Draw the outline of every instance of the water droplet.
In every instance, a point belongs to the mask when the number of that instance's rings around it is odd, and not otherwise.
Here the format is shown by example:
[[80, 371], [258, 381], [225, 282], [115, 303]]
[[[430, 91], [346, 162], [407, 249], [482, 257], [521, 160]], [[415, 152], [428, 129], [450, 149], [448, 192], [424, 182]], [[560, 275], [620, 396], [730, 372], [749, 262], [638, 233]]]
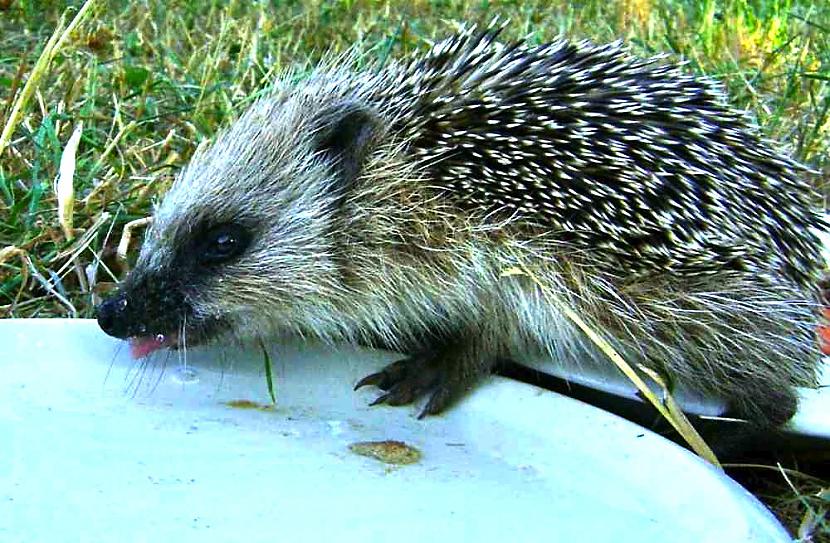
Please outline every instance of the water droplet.
[[120, 310], [124, 310], [127, 307], [128, 303], [127, 299], [126, 298], [122, 298], [118, 303], [118, 306]]
[[190, 384], [199, 382], [198, 372], [194, 369], [190, 367], [181, 366], [176, 368], [173, 372], [173, 380], [181, 384]]
[[344, 433], [343, 422], [339, 420], [328, 420], [326, 422], [328, 426], [332, 436], [336, 437]]
[[155, 341], [158, 343], [162, 343], [165, 341], [166, 337], [164, 334], [157, 334], [155, 337]]

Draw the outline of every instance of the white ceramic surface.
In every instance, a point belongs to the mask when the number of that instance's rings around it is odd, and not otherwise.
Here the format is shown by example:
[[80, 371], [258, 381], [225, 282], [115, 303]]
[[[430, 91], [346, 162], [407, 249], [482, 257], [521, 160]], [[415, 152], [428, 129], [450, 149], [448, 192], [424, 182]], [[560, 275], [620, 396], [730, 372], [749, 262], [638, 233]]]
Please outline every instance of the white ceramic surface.
[[[416, 541], [769, 542], [790, 540], [772, 515], [742, 488], [683, 449], [631, 423], [571, 399], [503, 379], [491, 378], [446, 415], [418, 422], [415, 408], [367, 407], [377, 391], [350, 389], [359, 378], [391, 360], [388, 353], [275, 346], [271, 351], [276, 381], [277, 407], [273, 412], [229, 407], [228, 400], [268, 401], [260, 351], [189, 352], [186, 364], [179, 354], [157, 357], [146, 365], [130, 360], [126, 348], [100, 333], [93, 321], [11, 320], [0, 322], [3, 353], [0, 368], [0, 542], [66, 541], [129, 542], [245, 541]], [[349, 452], [353, 442], [396, 439], [420, 449], [424, 457], [414, 465], [394, 467]]]
[[[822, 441], [830, 441], [830, 364], [826, 356], [822, 364], [822, 377], [818, 388], [799, 388], [799, 406], [796, 414], [783, 428], [789, 432]], [[622, 397], [633, 399], [639, 399], [638, 391], [634, 385], [610, 363], [595, 367], [584, 364], [568, 366], [545, 360], [526, 361], [527, 365], [561, 378]], [[716, 417], [722, 414], [726, 408], [726, 403], [720, 399], [702, 395], [694, 391], [681, 388], [674, 393], [675, 398], [686, 411], [696, 414]], [[659, 395], [663, 392], [656, 384], [650, 383], [655, 393]]]

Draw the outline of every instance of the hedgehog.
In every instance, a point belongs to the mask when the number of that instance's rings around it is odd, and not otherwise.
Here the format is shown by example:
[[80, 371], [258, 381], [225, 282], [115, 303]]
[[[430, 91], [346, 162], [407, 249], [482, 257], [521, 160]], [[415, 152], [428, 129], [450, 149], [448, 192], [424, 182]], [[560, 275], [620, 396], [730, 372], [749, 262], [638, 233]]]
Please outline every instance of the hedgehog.
[[719, 85], [661, 57], [638, 58], [620, 43], [602, 44], [561, 38], [541, 45], [499, 41], [500, 27], [464, 29], [415, 56], [362, 67], [351, 56], [324, 63], [301, 78], [289, 72], [207, 146], [201, 146], [157, 206], [134, 268], [115, 292], [96, 309], [99, 325], [109, 335], [130, 340], [137, 357], [164, 348], [188, 348], [205, 343], [292, 338], [380, 347], [402, 353], [399, 360], [356, 383], [381, 389], [374, 404], [403, 405], [422, 401], [420, 416], [440, 414], [504, 361], [543, 356], [551, 362], [608, 361], [566, 314], [568, 309], [579, 315], [626, 359], [660, 373], [671, 383], [726, 399], [731, 412], [762, 428], [783, 425], [797, 411], [797, 386], [815, 386], [820, 362], [816, 338], [818, 275], [823, 265], [816, 231], [827, 227], [805, 179], [809, 170], [762, 137], [753, 119], [729, 106]]

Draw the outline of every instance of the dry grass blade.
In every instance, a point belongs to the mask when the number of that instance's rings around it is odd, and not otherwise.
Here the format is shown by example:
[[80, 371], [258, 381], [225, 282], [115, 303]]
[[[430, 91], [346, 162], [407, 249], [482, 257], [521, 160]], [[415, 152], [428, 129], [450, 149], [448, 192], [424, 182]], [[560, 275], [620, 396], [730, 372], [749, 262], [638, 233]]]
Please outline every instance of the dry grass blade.
[[153, 221], [151, 216], [131, 221], [124, 225], [121, 238], [118, 245], [116, 255], [119, 262], [126, 267], [127, 263], [127, 254], [134, 229], [147, 226]]
[[0, 250], [0, 263], [4, 263], [9, 259], [17, 256], [25, 254], [25, 251], [17, 247], [13, 246], [7, 246]]
[[74, 304], [56, 289], [52, 282], [50, 281], [40, 273], [28, 255], [24, 254], [22, 257], [31, 274], [49, 294], [53, 296], [68, 309], [72, 318], [78, 318], [78, 312]]
[[40, 56], [13, 106], [0, 137], [0, 156], [2, 156], [21, 117], [25, 108], [43, 76], [45, 75], [52, 60], [71, 33], [85, 18], [94, 4], [96, 0], [87, 0], [68, 26], [64, 27], [64, 17], [58, 24], [53, 34], [47, 42]]
[[74, 239], [73, 218], [75, 197], [73, 184], [76, 162], [76, 155], [83, 129], [83, 123], [78, 123], [67, 143], [62, 154], [60, 162], [59, 176], [55, 186], [58, 208], [58, 220], [68, 242]]
[[26, 264], [28, 263], [28, 255], [26, 251], [16, 246], [7, 246], [0, 250], [0, 265], [12, 258], [19, 257], [23, 263], [20, 269], [21, 282], [16, 295], [13, 301], [9, 306], [9, 309], [13, 309], [17, 304], [22, 294], [28, 283], [28, 268]]
[[[52, 262], [66, 259], [73, 260], [77, 258], [85, 249], [90, 248], [90, 245], [98, 233], [99, 229], [107, 223], [113, 216], [108, 212], [104, 212], [98, 216], [90, 227], [86, 229], [83, 235], [75, 240], [69, 247], [54, 255]], [[63, 267], [58, 273], [62, 273]]]
[[[121, 128], [108, 144], [91, 169], [90, 175], [97, 173], [103, 166], [107, 158], [113, 151], [124, 136], [128, 134], [136, 128], [137, 124], [135, 121], [132, 121], [125, 126]], [[85, 207], [91, 202], [95, 202], [99, 192], [106, 189], [109, 184], [106, 182], [102, 182], [93, 188], [93, 190], [82, 200]]]
[[[585, 333], [588, 338], [609, 358], [637, 388], [640, 392], [674, 428], [697, 454], [718, 468], [722, 467], [715, 454], [693, 427], [671, 396], [662, 380], [658, 378], [656, 382], [664, 389], [667, 400], [660, 400], [630, 364], [597, 332], [590, 326], [571, 308], [557, 302], [544, 285], [528, 269], [521, 267], [517, 267], [504, 271], [502, 276], [523, 275], [529, 277], [541, 290], [544, 297], [548, 303], [558, 308]], [[656, 377], [649, 372], [650, 377]]]

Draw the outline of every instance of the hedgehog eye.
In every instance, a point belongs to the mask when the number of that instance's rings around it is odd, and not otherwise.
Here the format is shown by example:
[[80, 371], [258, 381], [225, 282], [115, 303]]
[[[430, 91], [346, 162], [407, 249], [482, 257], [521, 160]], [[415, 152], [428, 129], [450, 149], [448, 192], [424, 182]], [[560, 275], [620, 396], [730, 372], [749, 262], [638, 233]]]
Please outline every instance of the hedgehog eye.
[[206, 263], [223, 263], [241, 255], [248, 246], [250, 242], [251, 236], [247, 229], [238, 224], [230, 223], [226, 223], [213, 228], [204, 236], [201, 253], [202, 261]]

